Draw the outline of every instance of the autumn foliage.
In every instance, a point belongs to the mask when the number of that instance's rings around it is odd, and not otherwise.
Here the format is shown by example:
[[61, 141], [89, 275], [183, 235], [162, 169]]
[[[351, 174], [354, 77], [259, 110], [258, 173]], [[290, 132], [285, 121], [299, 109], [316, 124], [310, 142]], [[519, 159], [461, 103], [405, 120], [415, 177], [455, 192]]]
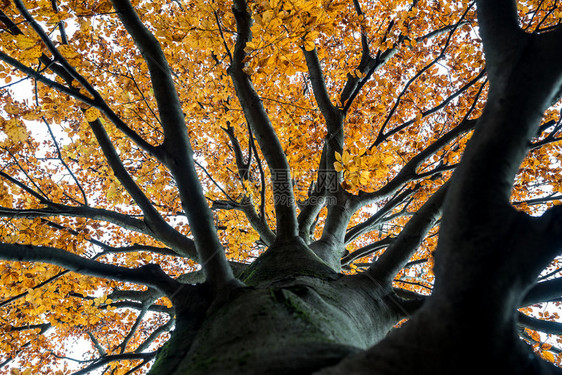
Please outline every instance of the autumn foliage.
[[[0, 6], [0, 242], [0, 312], [0, 374], [79, 373], [81, 368], [107, 368], [113, 374], [144, 373], [174, 327], [173, 302], [165, 296], [166, 287], [133, 270], [160, 272], [146, 265], [158, 265], [169, 278], [190, 283], [206, 256], [197, 251], [198, 228], [186, 218], [191, 182], [183, 179], [192, 164], [215, 224], [217, 237], [229, 262], [251, 264], [275, 240], [285, 198], [295, 208], [301, 236], [308, 244], [325, 236], [332, 199], [345, 197], [352, 210], [342, 232], [341, 272], [351, 274], [366, 271], [400, 235], [409, 221], [436, 192], [443, 191], [460, 158], [486, 102], [488, 83], [474, 1], [249, 0], [252, 22], [245, 45], [240, 44], [243, 33], [231, 1], [192, 0], [170, 1], [131, 1], [140, 19], [162, 48], [189, 136], [172, 127], [155, 73], [161, 65], [148, 44], [144, 47], [118, 16], [110, 0], [1, 1]], [[517, 209], [537, 216], [562, 200], [561, 103], [554, 103], [545, 115], [515, 181], [510, 200]], [[520, 310], [529, 320], [521, 320], [520, 335], [546, 360], [562, 366], [561, 306], [559, 301], [526, 306]], [[421, 236], [407, 261], [394, 277], [393, 287], [420, 295], [430, 295], [433, 284], [433, 254], [438, 240], [438, 216]], [[517, 2], [522, 28], [531, 34], [547, 31], [562, 23], [562, 5], [556, 0], [531, 0]], [[235, 75], [249, 77], [283, 153], [276, 152], [269, 137], [253, 130]], [[546, 281], [561, 277], [560, 257], [546, 268], [540, 279]], [[179, 166], [170, 160], [188, 160], [181, 155], [193, 155], [190, 162]], [[27, 253], [8, 245], [30, 245]], [[290, 184], [291, 190], [283, 190], [279, 181]], [[191, 146], [180, 148], [186, 138]]]

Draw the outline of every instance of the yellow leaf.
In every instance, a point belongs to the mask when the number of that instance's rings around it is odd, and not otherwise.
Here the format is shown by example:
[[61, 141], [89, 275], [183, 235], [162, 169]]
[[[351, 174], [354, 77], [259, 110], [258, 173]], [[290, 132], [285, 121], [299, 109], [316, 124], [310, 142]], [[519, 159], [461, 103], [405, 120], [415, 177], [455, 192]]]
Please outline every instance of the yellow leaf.
[[22, 115], [23, 120], [24, 119], [30, 121], [34, 121], [40, 119], [43, 115], [43, 113], [39, 112], [28, 112]]
[[315, 45], [313, 41], [305, 40], [304, 45], [305, 50], [308, 51], [313, 51], [315, 49]]
[[335, 162], [334, 163], [334, 168], [336, 172], [340, 172], [344, 169], [341, 163], [337, 161]]
[[543, 351], [542, 354], [543, 358], [548, 361], [550, 362], [554, 362], [554, 357], [553, 353], [552, 353], [548, 351]]
[[313, 41], [317, 38], [318, 38], [320, 34], [319, 31], [315, 30], [310, 32], [306, 35], [306, 39], [312, 41]]
[[74, 49], [74, 48], [68, 45], [63, 45], [59, 47], [58, 48], [59, 53], [60, 52], [63, 57], [69, 60], [78, 58], [80, 55]]
[[63, 20], [68, 19], [70, 15], [69, 16], [68, 12], [59, 10], [58, 12], [51, 15], [49, 19], [49, 23], [55, 24], [62, 21]]
[[15, 115], [20, 113], [20, 108], [16, 105], [9, 103], [4, 106], [4, 111], [8, 112], [7, 113]]
[[388, 164], [392, 164], [394, 161], [394, 157], [391, 155], [386, 155], [384, 158], [384, 163], [388, 165]]
[[27, 49], [33, 47], [36, 43], [34, 40], [22, 34], [19, 34], [15, 36], [17, 46], [22, 49]]
[[39, 58], [42, 54], [42, 46], [37, 44], [26, 50], [22, 53], [22, 57], [26, 58], [33, 59]]
[[100, 112], [96, 108], [90, 107], [84, 113], [85, 117], [88, 122], [92, 122], [99, 118], [100, 116]]
[[4, 123], [3, 131], [7, 136], [13, 143], [19, 143], [24, 141], [27, 139], [28, 135], [26, 127], [21, 122], [16, 119], [10, 119]]
[[101, 13], [107, 13], [111, 11], [113, 7], [112, 8], [112, 3], [109, 1], [105, 1], [103, 2], [95, 8], [96, 12]]
[[525, 330], [533, 340], [538, 342], [540, 341], [540, 337], [538, 333], [536, 331], [532, 331], [527, 329]]

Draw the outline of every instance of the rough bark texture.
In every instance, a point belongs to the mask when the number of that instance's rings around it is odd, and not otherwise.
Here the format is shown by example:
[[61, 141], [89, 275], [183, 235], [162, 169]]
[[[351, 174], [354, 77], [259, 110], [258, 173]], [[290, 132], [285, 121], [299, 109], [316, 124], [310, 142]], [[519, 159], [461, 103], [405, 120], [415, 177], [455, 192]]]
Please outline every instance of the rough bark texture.
[[[173, 339], [166, 345], [150, 374], [308, 374], [330, 365], [334, 365], [345, 357], [370, 347], [382, 339], [397, 321], [405, 314], [391, 288], [378, 284], [368, 276], [342, 277], [334, 272], [315, 255], [300, 239], [272, 246], [262, 257], [243, 272], [240, 278], [248, 286], [231, 290], [225, 297], [215, 301], [209, 306], [202, 306], [206, 311], [203, 320], [194, 337], [178, 328]], [[185, 357], [177, 355], [179, 348], [183, 348]], [[185, 314], [186, 320], [192, 314]]]

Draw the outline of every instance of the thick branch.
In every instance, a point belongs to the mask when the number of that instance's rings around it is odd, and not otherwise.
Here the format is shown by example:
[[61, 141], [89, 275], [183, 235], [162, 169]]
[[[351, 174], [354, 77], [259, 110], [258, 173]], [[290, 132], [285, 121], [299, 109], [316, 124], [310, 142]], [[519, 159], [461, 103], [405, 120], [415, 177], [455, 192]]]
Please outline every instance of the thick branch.
[[519, 23], [516, 6], [516, 1], [512, 0], [497, 0], [493, 1], [479, 0], [477, 5], [480, 35], [485, 39], [484, 48], [487, 62], [499, 70], [502, 61], [509, 57], [511, 50], [519, 42], [519, 37], [522, 32], [519, 27]]
[[218, 210], [222, 209], [227, 210], [237, 210], [241, 211], [245, 214], [246, 218], [254, 230], [260, 235], [260, 239], [269, 247], [275, 239], [275, 234], [268, 225], [263, 216], [259, 216], [252, 201], [252, 197], [244, 196], [240, 202], [233, 202], [218, 200], [214, 201], [212, 208], [214, 210]]
[[557, 335], [562, 335], [562, 323], [559, 322], [547, 321], [531, 317], [519, 312], [517, 315], [518, 319], [518, 323], [523, 326], [531, 329], [540, 331], [545, 333]]
[[[103, 249], [103, 253], [99, 253], [96, 256], [103, 254], [116, 253], [122, 253], [144, 251], [149, 251], [158, 254], [175, 256], [182, 255], [171, 248], [135, 244], [128, 246], [111, 246], [101, 241], [89, 237], [86, 241]], [[146, 231], [144, 233], [149, 235], [153, 238], [169, 244], [174, 248], [187, 249], [191, 249], [192, 254], [196, 255], [195, 247], [192, 240], [176, 231], [171, 231], [168, 233], [154, 233], [147, 227], [143, 221], [138, 220], [144, 227]], [[53, 228], [66, 231], [75, 236], [79, 235], [79, 232], [71, 228], [66, 227], [47, 219], [41, 219], [44, 223]]]
[[330, 148], [325, 140], [318, 167], [317, 178], [314, 184], [310, 190], [308, 198], [303, 202], [299, 203], [300, 212], [297, 218], [299, 226], [299, 235], [304, 239], [306, 243], [310, 243], [315, 223], [320, 212], [326, 202], [326, 196], [330, 188], [335, 187], [334, 192], [338, 189], [336, 185], [339, 183], [337, 174], [332, 165], [332, 169], [327, 165], [328, 153]]
[[145, 234], [153, 234], [142, 220], [136, 219], [130, 216], [113, 211], [103, 209], [84, 206], [75, 207], [56, 204], [51, 204], [47, 208], [29, 209], [17, 209], [0, 207], [0, 217], [11, 218], [23, 218], [50, 217], [62, 216], [67, 217], [80, 217], [98, 220], [106, 221], [126, 229]]
[[176, 181], [183, 207], [189, 222], [201, 263], [209, 281], [216, 290], [221, 289], [232, 282], [234, 277], [227, 262], [224, 250], [217, 234], [212, 213], [207, 203], [195, 169], [193, 155], [181, 105], [173, 80], [172, 73], [164, 54], [157, 40], [142, 22], [129, 0], [113, 0], [113, 4], [122, 22], [146, 61], [150, 74], [152, 85], [164, 131], [165, 140], [163, 145], [164, 159]]
[[376, 241], [365, 246], [349, 254], [342, 258], [342, 265], [347, 265], [351, 263], [357, 259], [370, 255], [378, 250], [388, 246], [394, 241], [395, 241], [395, 237], [386, 237], [386, 238]]
[[[342, 131], [341, 127], [343, 118], [343, 112], [333, 105], [326, 87], [326, 83], [322, 71], [321, 65], [317, 54], [317, 50], [315, 49], [309, 51], [304, 50], [304, 53], [308, 69], [313, 92], [319, 108], [325, 119], [328, 125], [328, 132], [334, 136], [336, 131]], [[343, 149], [343, 143], [339, 145]], [[334, 149], [341, 153], [341, 150]], [[339, 136], [343, 139], [343, 134]]]
[[[144, 220], [150, 229], [160, 237], [177, 237], [178, 233], [165, 221], [149, 199], [135, 182], [122, 163], [117, 152], [104, 128], [100, 119], [95, 119], [90, 125], [99, 144], [108, 162], [116, 177], [143, 212], [145, 216]], [[192, 246], [181, 248], [176, 246], [182, 243], [177, 241], [175, 250], [182, 255], [193, 257], [197, 254], [194, 254]]]
[[440, 217], [442, 209], [442, 205], [449, 185], [446, 183], [428, 199], [426, 203], [417, 211], [403, 229], [400, 234], [379, 258], [378, 260], [371, 265], [369, 272], [374, 278], [382, 282], [390, 282], [398, 272], [408, 261], [418, 248], [427, 233], [436, 224]]
[[[556, 39], [546, 34], [532, 35], [515, 32], [509, 32], [510, 40], [503, 41], [509, 48], [499, 45], [498, 34], [503, 32], [490, 23], [496, 20], [501, 24], [507, 22], [501, 4], [509, 8], [504, 0], [496, 2], [478, 2], [484, 43], [491, 56], [488, 60], [490, 87], [488, 101], [459, 166], [455, 171], [445, 207], [439, 248], [446, 252], [449, 262], [461, 264], [460, 257], [465, 261], [471, 256], [472, 262], [478, 261], [468, 243], [462, 244], [473, 233], [480, 233], [479, 244], [486, 245], [477, 253], [482, 256], [497, 243], [507, 238], [514, 241], [509, 272], [494, 271], [499, 276], [510, 277], [522, 283], [518, 288], [524, 288], [533, 281], [559, 249], [552, 246], [556, 241], [560, 245], [560, 211], [552, 210], [550, 215], [536, 219], [515, 212], [509, 201], [514, 179], [520, 165], [530, 146], [529, 140], [535, 135], [545, 109], [549, 106], [562, 84], [562, 68], [557, 60], [561, 58], [562, 38]], [[451, 274], [456, 269], [436, 263], [436, 273]], [[509, 306], [518, 302], [504, 300]], [[507, 245], [501, 244], [494, 252]], [[526, 228], [518, 232], [515, 228]]]
[[[241, 146], [234, 132], [234, 128], [229, 125], [228, 124], [227, 128], [222, 128], [225, 132], [229, 138], [234, 154], [237, 168], [239, 174], [240, 180], [249, 180], [249, 169], [251, 162], [251, 155], [252, 147], [249, 147], [249, 153], [248, 160], [244, 162], [244, 157]], [[251, 142], [251, 140], [248, 141]]]
[[251, 17], [248, 11], [246, 0], [236, 0], [233, 7], [238, 33], [232, 64], [228, 71], [232, 79], [237, 95], [245, 116], [256, 138], [271, 171], [277, 226], [277, 237], [290, 240], [298, 235], [298, 227], [296, 217], [296, 209], [294, 201], [293, 187], [290, 174], [290, 168], [280, 141], [272, 125], [261, 100], [244, 68], [245, 47], [247, 42], [251, 40]]
[[[329, 181], [330, 177], [334, 177], [338, 178], [333, 183], [338, 191], [340, 187], [338, 183], [343, 173], [335, 173], [334, 167], [335, 157], [336, 153], [342, 154], [344, 145], [344, 130], [343, 126], [344, 116], [344, 112], [333, 105], [328, 92], [316, 48], [311, 51], [304, 51], [313, 91], [315, 98], [327, 124], [327, 134], [322, 157], [320, 161], [321, 167], [318, 172], [318, 178], [323, 180], [325, 185]], [[334, 231], [333, 222], [342, 222], [339, 209], [329, 205], [326, 221], [326, 226], [322, 235], [325, 241], [327, 235], [339, 237]], [[327, 186], [319, 187], [321, 190], [319, 196], [326, 196], [329, 192]], [[308, 228], [301, 228], [300, 232], [306, 231]], [[301, 221], [298, 223], [305, 223]]]
[[2, 243], [0, 246], [0, 259], [12, 261], [35, 262], [42, 262], [56, 265], [81, 274], [144, 285], [152, 287], [161, 291], [167, 295], [171, 295], [184, 285], [167, 276], [158, 265], [148, 265], [133, 269], [102, 263], [82, 257], [58, 248], [27, 245], [10, 244]]
[[562, 298], [562, 278], [558, 278], [556, 279], [550, 280], [538, 283], [533, 286], [526, 294], [522, 301], [521, 306], [526, 306], [549, 301]]
[[179, 137], [180, 140], [184, 140], [186, 136], [184, 116], [174, 83], [171, 70], [159, 43], [152, 33], [148, 30], [139, 17], [132, 5], [128, 0], [114, 0], [112, 3], [121, 21], [137, 47], [141, 53], [149, 69], [154, 95], [158, 105], [159, 113], [164, 130], [165, 138]]
[[253, 229], [259, 234], [261, 239], [268, 246], [272, 244], [276, 237], [275, 233], [271, 229], [267, 223], [264, 217], [258, 215], [254, 206], [250, 198], [244, 198], [240, 204], [239, 208], [245, 215]]

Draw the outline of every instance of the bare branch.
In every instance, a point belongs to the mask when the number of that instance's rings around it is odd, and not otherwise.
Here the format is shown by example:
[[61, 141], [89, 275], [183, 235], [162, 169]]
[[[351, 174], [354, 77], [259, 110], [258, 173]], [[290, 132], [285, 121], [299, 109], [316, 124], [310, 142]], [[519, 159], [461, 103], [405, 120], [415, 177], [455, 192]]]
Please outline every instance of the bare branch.
[[348, 229], [345, 238], [345, 242], [346, 244], [351, 242], [361, 235], [365, 233], [378, 223], [383, 220], [384, 216], [401, 204], [409, 197], [413, 194], [416, 189], [407, 189], [396, 196], [391, 198], [384, 206], [375, 213], [368, 219], [363, 222], [356, 225]]
[[[380, 143], [385, 136], [386, 127], [389, 123], [396, 110], [401, 102], [401, 98], [407, 91], [410, 85], [415, 81], [433, 66], [441, 59], [445, 57], [445, 53], [449, 45], [453, 35], [458, 28], [461, 23], [468, 12], [470, 8], [469, 6], [465, 12], [460, 19], [449, 33], [448, 37], [438, 56], [437, 56], [430, 62], [417, 72], [404, 86], [402, 90], [397, 97], [393, 106], [387, 116], [384, 122], [379, 131], [377, 138], [371, 147]], [[457, 95], [461, 93], [465, 89], [461, 89], [457, 94]], [[448, 104], [448, 101], [444, 102]]]
[[238, 35], [233, 55], [233, 62], [228, 72], [231, 77], [246, 119], [250, 125], [271, 171], [277, 225], [276, 230], [278, 238], [291, 239], [298, 235], [298, 226], [296, 218], [296, 208], [294, 202], [293, 186], [290, 175], [290, 168], [281, 144], [272, 125], [259, 96], [253, 86], [250, 78], [243, 69], [246, 43], [251, 40], [251, 17], [248, 11], [246, 0], [235, 0], [233, 9], [238, 31]]
[[395, 240], [378, 259], [377, 261], [372, 264], [368, 272], [376, 279], [382, 282], [390, 282], [398, 272], [408, 261], [412, 255], [418, 248], [428, 231], [436, 224], [440, 217], [442, 209], [442, 205], [449, 185], [446, 183], [436, 192], [425, 203], [412, 217]]
[[[343, 120], [343, 112], [336, 107], [331, 101], [326, 87], [326, 83], [323, 75], [321, 66], [316, 49], [309, 51], [303, 49], [307, 65], [313, 92], [319, 108], [325, 119], [328, 124], [328, 129], [329, 133], [340, 130], [341, 124]], [[341, 152], [341, 150], [337, 150], [336, 151]], [[343, 149], [343, 144], [341, 146]]]
[[545, 333], [557, 335], [562, 335], [562, 323], [558, 322], [548, 321], [535, 318], [529, 316], [520, 312], [518, 312], [517, 316], [519, 324], [527, 328], [540, 331]]
[[156, 329], [135, 349], [135, 353], [140, 353], [147, 349], [153, 342], [155, 340], [161, 335], [165, 333], [170, 331], [173, 327], [175, 323], [175, 319], [169, 319], [166, 323]]
[[[485, 70], [482, 70], [478, 75], [444, 100], [436, 106], [425, 111], [421, 112], [422, 119], [443, 109], [448, 105], [456, 98], [470, 88], [485, 75]], [[403, 130], [409, 126], [415, 123], [416, 119], [412, 119], [396, 126], [384, 133], [380, 132], [375, 141], [370, 147], [370, 149], [378, 145], [389, 138], [391, 136]], [[485, 81], [480, 87], [472, 106], [465, 117], [468, 118], [468, 116], [472, 111], [485, 85]]]
[[[91, 95], [93, 99], [88, 98], [88, 100], [84, 101], [85, 95], [77, 96], [69, 94], [79, 100], [100, 110], [122, 131], [141, 148], [159, 159], [161, 157], [157, 149], [148, 143], [143, 139], [133, 130], [126, 125], [110, 108], [94, 87], [82, 76], [75, 69], [61, 54], [50, 39], [48, 35], [29, 13], [21, 0], [14, 0], [16, 6], [24, 18], [36, 32], [53, 56], [55, 61], [59, 62], [61, 66], [71, 78], [75, 80]], [[62, 92], [68, 93], [60, 89], [71, 90], [61, 85], [55, 87], [44, 82], [50, 86]], [[37, 77], [33, 77], [40, 81], [42, 80]], [[67, 77], [64, 74], [62, 78]]]
[[0, 60], [10, 65], [23, 73], [24, 73], [42, 83], [80, 101], [93, 107], [97, 107], [97, 102], [90, 98], [82, 94], [73, 88], [69, 88], [42, 75], [35, 70], [21, 63], [15, 59], [11, 57], [5, 53], [0, 51]]
[[82, 186], [73, 172], [63, 158], [60, 148], [49, 123], [43, 116], [42, 119], [46, 126], [53, 142], [58, 158], [70, 175], [75, 182], [80, 191], [82, 195], [83, 202], [82, 203], [83, 205], [88, 206], [87, 196]]
[[72, 375], [85, 375], [96, 369], [105, 365], [112, 362], [122, 361], [143, 360], [143, 363], [150, 360], [156, 356], [157, 352], [149, 352], [147, 353], [128, 353], [112, 355], [104, 356], [96, 360], [90, 365], [79, 371], [73, 373]]
[[543, 302], [547, 302], [554, 299], [558, 299], [562, 298], [562, 278], [557, 278], [555, 279], [541, 282], [534, 285], [526, 294], [522, 301], [521, 306], [526, 306], [535, 304]]
[[350, 253], [342, 258], [342, 265], [347, 265], [360, 258], [365, 257], [373, 253], [378, 250], [388, 246], [396, 239], [393, 237], [386, 237], [386, 238], [376, 241], [357, 250], [352, 253]]
[[142, 305], [142, 309], [140, 310], [136, 319], [126, 336], [123, 339], [119, 346], [120, 352], [122, 353], [126, 352], [126, 348], [133, 336], [137, 331], [149, 308], [153, 301], [145, 301]]
[[399, 173], [390, 181], [378, 190], [371, 193], [360, 192], [357, 200], [358, 204], [358, 208], [389, 195], [395, 192], [406, 183], [412, 181], [417, 180], [419, 177], [416, 172], [417, 168], [429, 157], [457, 137], [470, 130], [476, 125], [476, 120], [468, 120], [464, 119], [456, 127], [452, 129], [415, 156], [403, 166]]
[[94, 346], [100, 355], [103, 356], [107, 355], [107, 353], [103, 347], [100, 343], [98, 339], [94, 336], [94, 334], [88, 331], [87, 333]]

